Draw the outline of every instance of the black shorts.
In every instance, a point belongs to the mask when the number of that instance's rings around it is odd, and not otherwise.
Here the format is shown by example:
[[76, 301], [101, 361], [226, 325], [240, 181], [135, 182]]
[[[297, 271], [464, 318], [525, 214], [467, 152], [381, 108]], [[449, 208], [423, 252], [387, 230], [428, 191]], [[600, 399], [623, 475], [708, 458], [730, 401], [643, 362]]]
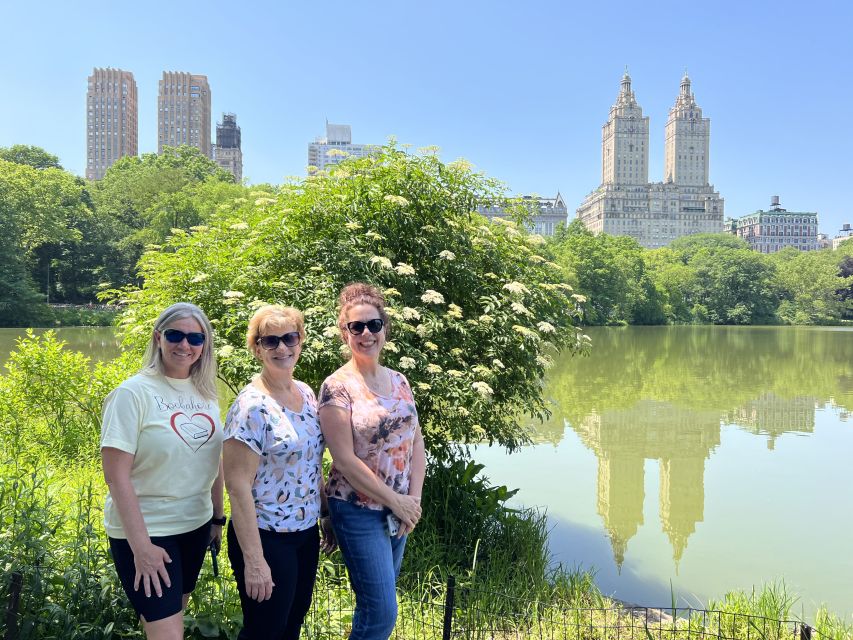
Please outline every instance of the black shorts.
[[209, 522], [192, 531], [176, 535], [151, 537], [152, 543], [165, 549], [172, 561], [165, 564], [172, 586], [167, 588], [161, 581], [162, 597], [158, 597], [152, 588], [150, 598], [146, 596], [141, 582], [137, 591], [134, 590], [135, 565], [132, 551], [126, 539], [109, 538], [111, 552], [122, 586], [137, 614], [143, 617], [145, 621], [151, 622], [169, 617], [181, 611], [183, 595], [191, 593], [195, 587], [202, 566], [209, 541], [211, 523]]

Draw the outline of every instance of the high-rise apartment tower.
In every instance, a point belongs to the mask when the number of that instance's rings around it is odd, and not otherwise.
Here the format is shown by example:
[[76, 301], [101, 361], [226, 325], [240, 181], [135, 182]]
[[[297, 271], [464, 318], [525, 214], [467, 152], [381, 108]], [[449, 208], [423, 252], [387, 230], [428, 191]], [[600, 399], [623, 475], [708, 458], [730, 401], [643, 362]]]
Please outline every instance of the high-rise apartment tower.
[[238, 182], [242, 181], [241, 129], [236, 122], [236, 115], [232, 113], [225, 113], [222, 118], [222, 122], [217, 124], [216, 131], [215, 160], [220, 167], [232, 173]]
[[162, 153], [164, 146], [190, 145], [200, 149], [205, 156], [212, 158], [211, 133], [211, 93], [206, 76], [180, 72], [164, 72], [159, 83], [158, 114], [158, 153]]
[[326, 137], [317, 137], [313, 143], [309, 144], [308, 153], [309, 172], [313, 172], [325, 170], [327, 166], [339, 163], [348, 157], [362, 158], [378, 151], [379, 147], [375, 145], [352, 143], [351, 129], [350, 125], [331, 124], [326, 121]]
[[104, 68], [95, 68], [88, 79], [87, 100], [87, 153], [86, 178], [92, 180], [102, 179], [106, 171], [116, 160], [127, 155], [138, 155], [138, 120], [137, 87], [132, 73], [118, 69]]

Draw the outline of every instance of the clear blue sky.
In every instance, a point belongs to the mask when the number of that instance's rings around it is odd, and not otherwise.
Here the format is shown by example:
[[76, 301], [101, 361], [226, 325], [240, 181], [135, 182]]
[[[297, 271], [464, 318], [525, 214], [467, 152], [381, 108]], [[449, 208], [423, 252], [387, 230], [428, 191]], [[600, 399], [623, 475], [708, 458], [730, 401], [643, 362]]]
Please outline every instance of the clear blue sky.
[[58, 155], [66, 169], [82, 174], [85, 162], [85, 91], [93, 66], [132, 70], [138, 84], [140, 152], [156, 151], [156, 85], [164, 69], [208, 75], [216, 120], [226, 111], [235, 112], [242, 131], [245, 176], [252, 182], [280, 182], [283, 176], [304, 174], [308, 143], [324, 132], [324, 120], [352, 125], [353, 142], [383, 143], [390, 134], [415, 147], [438, 145], [444, 160], [465, 157], [481, 170], [506, 182], [512, 192], [552, 196], [559, 188], [572, 211], [600, 181], [600, 129], [617, 94], [624, 67], [628, 65], [638, 101], [650, 119], [650, 180], [662, 180], [664, 125], [685, 68], [690, 72], [697, 101], [711, 121], [711, 181], [726, 200], [726, 215], [739, 216], [767, 206], [773, 194], [790, 210], [818, 211], [821, 231], [834, 235], [842, 222], [853, 222], [850, 187], [853, 182], [853, 81], [853, 10], [848, 2], [751, 2], [542, 2], [528, 1], [338, 2], [65, 2], [7, 3], [3, 11], [0, 69], [4, 89], [0, 103], [0, 146], [22, 143], [39, 145]]

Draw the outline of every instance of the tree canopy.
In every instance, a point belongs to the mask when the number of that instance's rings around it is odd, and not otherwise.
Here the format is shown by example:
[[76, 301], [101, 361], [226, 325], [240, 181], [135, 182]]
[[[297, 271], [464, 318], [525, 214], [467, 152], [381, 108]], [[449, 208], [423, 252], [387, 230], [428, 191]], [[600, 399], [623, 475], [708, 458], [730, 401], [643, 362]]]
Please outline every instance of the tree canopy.
[[531, 236], [512, 223], [492, 224], [474, 212], [476, 201], [496, 194], [498, 184], [470, 171], [464, 162], [444, 164], [432, 156], [413, 156], [389, 146], [380, 156], [348, 161], [326, 174], [282, 186], [278, 193], [256, 191], [220, 205], [205, 225], [186, 231], [175, 230], [162, 246], [146, 252], [141, 261], [144, 286], [113, 293], [129, 303], [121, 322], [127, 342], [141, 348], [159, 311], [176, 300], [190, 300], [205, 309], [214, 323], [221, 376], [234, 388], [244, 385], [258, 365], [243, 346], [248, 318], [259, 305], [278, 301], [304, 310], [308, 335], [297, 375], [315, 387], [344, 360], [337, 327], [336, 298], [342, 286], [354, 280], [376, 284], [386, 295], [393, 328], [384, 352], [387, 365], [405, 372], [413, 385], [428, 448], [435, 455], [446, 455], [453, 443], [488, 440], [513, 448], [527, 439], [516, 420], [522, 412], [542, 417], [548, 413], [540, 395], [540, 382], [554, 349], [579, 350], [585, 345], [584, 337], [573, 325], [581, 310], [580, 300], [561, 279], [561, 272], [539, 236]]

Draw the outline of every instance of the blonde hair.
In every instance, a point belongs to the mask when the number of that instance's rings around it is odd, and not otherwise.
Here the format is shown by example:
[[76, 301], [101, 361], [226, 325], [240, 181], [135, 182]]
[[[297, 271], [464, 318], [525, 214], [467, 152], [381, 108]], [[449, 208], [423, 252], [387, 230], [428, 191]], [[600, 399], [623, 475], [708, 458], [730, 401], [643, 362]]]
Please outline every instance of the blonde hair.
[[157, 332], [161, 332], [169, 328], [171, 323], [178, 320], [189, 318], [196, 320], [202, 328], [205, 338], [200, 356], [190, 367], [190, 377], [193, 384], [202, 396], [211, 400], [217, 400], [216, 378], [217, 368], [213, 350], [213, 329], [205, 313], [197, 306], [190, 303], [182, 302], [171, 305], [161, 313], [155, 322], [153, 330], [143, 358], [143, 365], [141, 372], [149, 375], [156, 374], [165, 375], [161, 352], [155, 336]]
[[288, 307], [281, 305], [266, 305], [259, 308], [253, 315], [249, 321], [246, 338], [246, 346], [250, 353], [255, 354], [254, 349], [258, 338], [272, 325], [279, 325], [289, 322], [293, 324], [300, 336], [300, 342], [304, 342], [306, 335], [304, 327], [304, 317], [301, 311], [293, 307]]
[[343, 340], [346, 330], [346, 314], [350, 308], [361, 304], [374, 305], [383, 321], [386, 339], [390, 336], [391, 320], [385, 309], [385, 297], [375, 286], [364, 283], [356, 282], [347, 285], [342, 289], [339, 298], [339, 310], [338, 326]]

